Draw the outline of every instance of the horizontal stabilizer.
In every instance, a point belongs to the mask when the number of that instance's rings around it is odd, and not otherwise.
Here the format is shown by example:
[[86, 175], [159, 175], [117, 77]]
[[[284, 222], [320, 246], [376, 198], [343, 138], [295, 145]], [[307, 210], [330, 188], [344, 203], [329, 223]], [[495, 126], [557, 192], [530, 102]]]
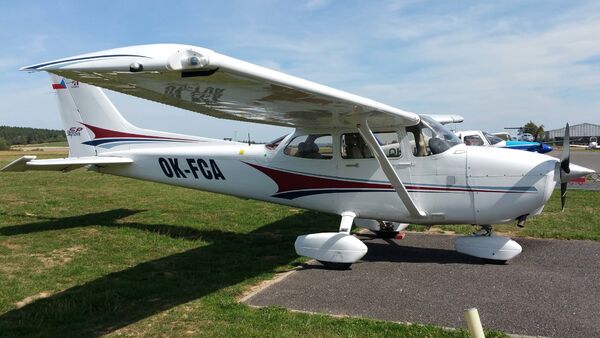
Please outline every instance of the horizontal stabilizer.
[[133, 163], [133, 160], [129, 158], [119, 157], [100, 157], [96, 156], [82, 157], [75, 157], [51, 159], [46, 159], [36, 160], [36, 156], [23, 156], [4, 167], [1, 171], [6, 171], [19, 172], [31, 170], [38, 170], [61, 171], [66, 172], [89, 165], [99, 165], [97, 166], [126, 164]]

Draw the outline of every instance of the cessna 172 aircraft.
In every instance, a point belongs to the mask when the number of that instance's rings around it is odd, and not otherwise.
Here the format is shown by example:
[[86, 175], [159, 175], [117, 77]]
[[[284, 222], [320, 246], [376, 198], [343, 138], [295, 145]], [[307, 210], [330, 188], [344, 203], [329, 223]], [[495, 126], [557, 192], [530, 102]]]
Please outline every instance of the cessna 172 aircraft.
[[[491, 224], [517, 221], [521, 226], [529, 216], [539, 215], [558, 181], [566, 190], [566, 182], [594, 171], [569, 163], [568, 134], [562, 161], [541, 154], [487, 147], [468, 147], [439, 122], [453, 122], [454, 117], [420, 115], [226, 56], [208, 49], [187, 45], [158, 44], [128, 47], [86, 54], [24, 67], [25, 71], [50, 72], [70, 150], [69, 158], [38, 160], [33, 156], [25, 156], [9, 164], [3, 171], [48, 170], [67, 171], [84, 166], [99, 172], [255, 199], [341, 215], [339, 231], [298, 236], [295, 245], [298, 254], [314, 258], [330, 266], [346, 267], [363, 257], [368, 248], [349, 232], [354, 224], [382, 231], [396, 231], [400, 222], [430, 225], [460, 223], [479, 225], [483, 231], [471, 236], [460, 237], [455, 244], [459, 252], [487, 259], [506, 261], [520, 254], [521, 248], [514, 240], [494, 235]], [[104, 88], [221, 118], [292, 127], [296, 131], [265, 145], [255, 145], [142, 129], [128, 123], [98, 87]]]

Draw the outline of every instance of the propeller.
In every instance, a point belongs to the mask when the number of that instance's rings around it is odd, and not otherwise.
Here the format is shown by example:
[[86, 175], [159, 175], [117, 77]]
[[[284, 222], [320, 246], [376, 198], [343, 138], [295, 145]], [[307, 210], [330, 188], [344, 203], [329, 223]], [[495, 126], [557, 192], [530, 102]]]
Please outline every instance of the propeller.
[[568, 182], [567, 176], [570, 172], [570, 140], [569, 124], [567, 123], [565, 128], [565, 132], [563, 140], [563, 147], [560, 164], [560, 171], [561, 187], [561, 212], [564, 211], [566, 201], [566, 197]]
[[569, 124], [567, 123], [565, 128], [565, 132], [563, 140], [563, 148], [560, 163], [560, 172], [561, 194], [561, 210], [564, 211], [566, 200], [567, 186], [569, 181], [576, 178], [584, 177], [591, 174], [595, 173], [595, 171], [591, 169], [575, 164], [570, 164], [570, 133]]

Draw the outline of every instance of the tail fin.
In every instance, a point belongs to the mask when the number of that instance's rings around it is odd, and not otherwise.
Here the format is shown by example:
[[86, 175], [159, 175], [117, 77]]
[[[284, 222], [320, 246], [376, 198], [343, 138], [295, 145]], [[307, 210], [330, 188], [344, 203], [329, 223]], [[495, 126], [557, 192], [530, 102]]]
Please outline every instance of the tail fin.
[[132, 144], [163, 143], [200, 142], [213, 140], [204, 138], [143, 129], [135, 127], [126, 120], [108, 98], [100, 88], [50, 74], [53, 82], [52, 86], [57, 93], [60, 114], [69, 145], [70, 151], [70, 157], [98, 156], [101, 152], [105, 152], [114, 147], [131, 146]]
[[81, 86], [77, 81], [73, 81], [50, 74], [52, 81], [52, 88], [56, 90], [58, 102], [58, 106], [62, 122], [63, 128], [66, 134], [69, 146], [69, 157], [75, 157], [92, 156], [97, 155], [95, 147], [84, 143], [92, 141], [93, 137], [83, 124], [83, 119], [73, 97], [70, 92], [71, 90]]

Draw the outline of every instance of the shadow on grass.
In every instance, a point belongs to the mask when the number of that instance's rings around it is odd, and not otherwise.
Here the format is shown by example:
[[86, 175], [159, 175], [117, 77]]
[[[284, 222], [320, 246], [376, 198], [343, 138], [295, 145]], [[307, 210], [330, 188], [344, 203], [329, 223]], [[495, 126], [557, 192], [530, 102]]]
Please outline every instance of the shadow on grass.
[[289, 263], [297, 257], [293, 248], [294, 239], [298, 234], [319, 231], [325, 227], [337, 226], [338, 217], [314, 212], [306, 212], [284, 218], [245, 234], [221, 231], [206, 231], [176, 226], [133, 223], [117, 223], [118, 219], [140, 212], [135, 210], [118, 209], [105, 212], [45, 221], [3, 228], [0, 235], [12, 235], [93, 225], [112, 226], [125, 226], [167, 235], [172, 237], [201, 238], [210, 244], [166, 257], [142, 263], [122, 271], [115, 272], [82, 285], [71, 288], [45, 299], [38, 300], [22, 308], [10, 311], [0, 316], [0, 335], [13, 336], [33, 335], [38, 336], [99, 336], [113, 331], [184, 303], [197, 299], [246, 280], [274, 270], [275, 268]]
[[27, 234], [45, 231], [59, 230], [84, 227], [96, 225], [115, 227], [127, 227], [168, 236], [174, 238], [183, 238], [191, 240], [196, 240], [202, 235], [201, 231], [193, 228], [183, 226], [160, 224], [126, 223], [118, 223], [119, 220], [147, 210], [115, 209], [107, 211], [76, 216], [60, 218], [47, 218], [43, 221], [0, 228], [0, 235], [6, 236]]

